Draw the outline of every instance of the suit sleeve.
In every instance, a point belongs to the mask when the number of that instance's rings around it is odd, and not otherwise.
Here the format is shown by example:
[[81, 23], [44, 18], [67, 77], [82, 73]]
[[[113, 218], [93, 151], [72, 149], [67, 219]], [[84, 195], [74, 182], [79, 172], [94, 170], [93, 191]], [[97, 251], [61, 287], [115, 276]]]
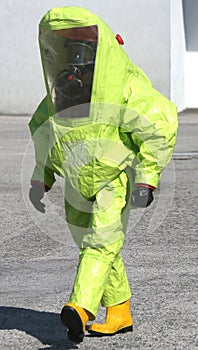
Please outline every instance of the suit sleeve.
[[175, 105], [155, 89], [153, 87], [151, 83], [147, 83], [146, 80], [138, 79], [138, 76], [133, 76], [130, 80], [128, 91], [130, 92], [127, 105], [128, 107], [125, 114], [125, 128], [127, 128], [127, 133], [130, 134], [132, 149], [136, 156], [132, 165], [135, 170], [135, 183], [141, 183], [148, 184], [156, 188], [158, 185], [162, 171], [167, 166], [171, 159], [176, 140], [178, 124], [177, 111]]
[[48, 110], [47, 101], [47, 96], [42, 101], [33, 115], [29, 123], [29, 127], [32, 137], [34, 143], [35, 153], [35, 158], [36, 162], [33, 173], [31, 179], [31, 183], [38, 182], [42, 183], [49, 188], [51, 188], [56, 180], [55, 179], [53, 168], [50, 163], [48, 156], [50, 148], [50, 127]]

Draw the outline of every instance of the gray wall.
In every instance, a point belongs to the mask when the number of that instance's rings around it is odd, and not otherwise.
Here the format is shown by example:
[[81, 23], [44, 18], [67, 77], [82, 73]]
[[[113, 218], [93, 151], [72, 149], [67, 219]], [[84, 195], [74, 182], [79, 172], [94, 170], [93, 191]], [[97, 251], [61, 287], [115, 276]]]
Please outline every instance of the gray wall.
[[198, 51], [198, 1], [196, 0], [183, 0], [183, 4], [184, 20], [185, 29], [186, 47], [187, 51]]
[[168, 97], [170, 94], [170, 0], [127, 0], [123, 1], [117, 0], [102, 0], [98, 1], [88, 0], [81, 0], [77, 1], [67, 0], [62, 1], [44, 0], [40, 1], [30, 0], [4, 0], [1, 2], [0, 21], [1, 44], [0, 67], [0, 74], [1, 78], [0, 85], [1, 94], [0, 105], [0, 114], [21, 114], [32, 113], [45, 94], [45, 90], [43, 80], [37, 41], [37, 33], [39, 20], [47, 10], [53, 7], [66, 6], [81, 6], [87, 8], [102, 17], [108, 24], [115, 33], [120, 33], [126, 42], [124, 48], [132, 60], [145, 71], [152, 81], [155, 87]]

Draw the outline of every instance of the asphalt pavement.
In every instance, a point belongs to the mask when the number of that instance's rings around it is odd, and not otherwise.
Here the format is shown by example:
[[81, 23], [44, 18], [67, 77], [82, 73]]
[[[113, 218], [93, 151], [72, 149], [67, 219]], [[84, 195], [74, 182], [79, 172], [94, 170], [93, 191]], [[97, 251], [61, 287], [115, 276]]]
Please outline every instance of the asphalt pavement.
[[[111, 337], [97, 338], [86, 335], [82, 344], [75, 345], [68, 340], [67, 333], [59, 318], [60, 310], [69, 297], [75, 276], [78, 258], [78, 248], [72, 240], [64, 219], [63, 193], [64, 189], [62, 180], [58, 179], [54, 187], [45, 199], [47, 210], [45, 215], [41, 214], [32, 207], [28, 199], [29, 183], [34, 164], [34, 151], [28, 128], [29, 116], [0, 116], [0, 160], [1, 164], [0, 201], [0, 241], [0, 350], [24, 350], [51, 349], [55, 350], [74, 349], [94, 349], [183, 350], [195, 350], [197, 329], [196, 325], [197, 315], [197, 285], [196, 272], [198, 217], [197, 213], [198, 193], [198, 111], [185, 111], [179, 115], [179, 131], [173, 159], [164, 172], [158, 189], [155, 193], [155, 201], [149, 208], [132, 211], [122, 253], [127, 271], [130, 285], [133, 293], [132, 302], [132, 312], [134, 320], [134, 332]], [[105, 308], [100, 308], [96, 321], [104, 322]]]

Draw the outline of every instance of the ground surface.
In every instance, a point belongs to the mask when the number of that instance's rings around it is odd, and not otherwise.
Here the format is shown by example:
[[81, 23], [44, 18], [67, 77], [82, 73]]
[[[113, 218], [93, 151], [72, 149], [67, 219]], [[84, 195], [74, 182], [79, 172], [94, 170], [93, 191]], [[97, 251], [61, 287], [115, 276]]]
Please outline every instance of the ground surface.
[[[133, 292], [132, 309], [134, 320], [134, 332], [109, 338], [92, 338], [86, 335], [82, 344], [78, 345], [73, 344], [68, 340], [66, 331], [59, 319], [59, 313], [63, 305], [67, 301], [71, 291], [76, 271], [78, 250], [72, 240], [65, 224], [61, 182], [57, 181], [56, 185], [46, 198], [47, 212], [44, 216], [33, 209], [28, 199], [29, 181], [32, 172], [34, 161], [33, 149], [27, 125], [30, 117], [12, 116], [0, 116], [0, 152], [1, 172], [0, 195], [0, 230], [1, 234], [0, 261], [1, 268], [0, 283], [0, 349], [5, 350], [24, 350], [49, 349], [58, 350], [78, 348], [83, 349], [109, 349], [196, 350], [196, 321], [197, 311], [196, 302], [198, 298], [196, 286], [196, 239], [198, 228], [197, 202], [198, 198], [198, 113], [183, 113], [179, 118], [179, 132], [173, 160], [164, 173], [160, 186], [160, 190], [156, 191], [154, 204], [145, 211], [140, 209], [131, 213], [123, 254], [131, 288]], [[99, 309], [97, 320], [104, 321], [104, 309]]]

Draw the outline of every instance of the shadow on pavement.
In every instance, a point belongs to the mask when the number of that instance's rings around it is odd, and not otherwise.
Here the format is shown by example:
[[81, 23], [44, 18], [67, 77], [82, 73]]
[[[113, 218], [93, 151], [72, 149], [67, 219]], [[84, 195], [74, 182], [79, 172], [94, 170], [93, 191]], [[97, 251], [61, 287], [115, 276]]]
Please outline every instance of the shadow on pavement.
[[62, 324], [60, 320], [59, 314], [54, 313], [37, 311], [29, 309], [20, 308], [14, 307], [0, 306], [0, 330], [9, 330], [16, 329], [24, 332], [31, 336], [37, 338], [44, 345], [50, 345], [50, 347], [46, 347], [46, 350], [49, 349], [54, 350], [63, 348], [66, 349], [75, 349], [78, 347], [67, 338], [67, 333], [66, 329]]

